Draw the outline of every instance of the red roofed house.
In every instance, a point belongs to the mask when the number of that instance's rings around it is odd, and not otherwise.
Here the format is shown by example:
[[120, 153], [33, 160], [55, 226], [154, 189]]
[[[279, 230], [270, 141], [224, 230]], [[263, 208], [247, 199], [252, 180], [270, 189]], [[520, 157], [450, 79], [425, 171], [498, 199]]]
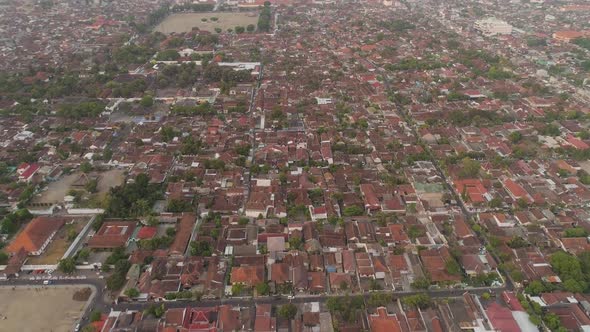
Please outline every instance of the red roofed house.
[[361, 184], [360, 186], [360, 190], [365, 202], [365, 208], [369, 211], [378, 211], [381, 207], [379, 200], [377, 196], [374, 191], [373, 185], [371, 184]]
[[196, 221], [196, 215], [193, 213], [183, 213], [183, 214], [179, 221], [176, 231], [176, 235], [174, 241], [169, 249], [169, 256], [180, 256], [184, 255], [192, 234], [192, 230]]
[[590, 145], [579, 139], [570, 134], [568, 134], [566, 138], [567, 142], [571, 145], [577, 149], [581, 150], [585, 150], [589, 148], [590, 148]]
[[326, 206], [324, 205], [318, 207], [314, 207], [310, 205], [309, 208], [310, 213], [312, 221], [317, 221], [323, 219], [327, 219], [328, 217]]
[[41, 255], [58, 231], [65, 223], [66, 219], [54, 217], [37, 217], [29, 222], [10, 244], [6, 249], [10, 253], [15, 254], [23, 249], [30, 255]]
[[504, 182], [504, 186], [511, 197], [515, 200], [517, 200], [521, 198], [526, 200], [526, 201], [530, 203], [531, 199], [529, 195], [525, 189], [517, 183], [511, 179], [506, 179]]
[[272, 308], [271, 304], [256, 304], [256, 314], [254, 328], [254, 332], [276, 332], [276, 318], [272, 317]]
[[249, 286], [255, 286], [260, 283], [264, 282], [264, 266], [258, 265], [253, 266], [233, 267], [231, 273], [231, 278], [230, 282], [233, 284], [243, 284]]
[[19, 181], [24, 182], [30, 182], [32, 178], [35, 174], [40, 168], [39, 164], [34, 163], [25, 168], [19, 176]]
[[383, 307], [379, 307], [376, 314], [373, 314], [369, 316], [371, 331], [376, 332], [402, 332], [401, 327], [399, 322], [395, 314], [391, 314], [391, 315], [387, 313], [387, 308]]
[[455, 180], [454, 183], [457, 190], [462, 196], [466, 196], [469, 202], [476, 204], [484, 203], [488, 200], [485, 195], [489, 192], [487, 190], [479, 179], [466, 179], [464, 180]]
[[504, 332], [505, 331], [519, 331], [521, 330], [519, 326], [513, 316], [511, 310], [501, 305], [496, 302], [489, 305], [486, 311], [488, 317], [491, 323], [496, 330]]
[[136, 228], [136, 222], [124, 221], [106, 221], [93, 237], [87, 243], [88, 248], [95, 249], [113, 249], [126, 246], [128, 241]]

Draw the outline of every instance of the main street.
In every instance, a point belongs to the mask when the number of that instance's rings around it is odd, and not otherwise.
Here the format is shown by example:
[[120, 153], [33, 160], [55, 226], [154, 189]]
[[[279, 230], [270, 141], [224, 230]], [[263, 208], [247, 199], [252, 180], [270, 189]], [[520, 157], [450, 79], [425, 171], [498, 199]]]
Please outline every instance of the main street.
[[343, 298], [347, 296], [356, 296], [361, 295], [367, 300], [374, 294], [387, 294], [396, 299], [418, 294], [426, 294], [435, 299], [439, 299], [459, 297], [466, 293], [481, 295], [486, 292], [498, 296], [504, 291], [512, 288], [503, 286], [491, 288], [489, 287], [484, 287], [465, 289], [453, 289], [418, 291], [383, 291], [367, 292], [360, 294], [339, 294], [307, 295], [301, 295], [293, 297], [277, 296], [255, 297], [226, 298], [220, 299], [210, 299], [198, 301], [194, 300], [162, 302], [125, 302], [117, 304], [113, 306], [113, 310], [133, 310], [142, 311], [154, 304], [158, 305], [163, 304], [167, 308], [200, 307], [213, 307], [221, 305], [230, 305], [240, 307], [248, 307], [258, 304], [284, 305], [289, 303], [298, 304], [317, 302], [325, 303], [329, 298]]

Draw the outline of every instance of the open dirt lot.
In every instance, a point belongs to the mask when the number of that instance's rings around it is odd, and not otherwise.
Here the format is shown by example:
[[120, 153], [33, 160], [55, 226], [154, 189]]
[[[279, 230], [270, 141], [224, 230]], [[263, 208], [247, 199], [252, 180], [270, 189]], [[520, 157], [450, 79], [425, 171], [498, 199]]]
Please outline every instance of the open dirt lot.
[[0, 330], [5, 331], [48, 331], [59, 332], [72, 331], [76, 321], [78, 320], [82, 313], [85, 303], [81, 301], [74, 301], [72, 297], [77, 288], [73, 287], [58, 287], [53, 286], [42, 289], [38, 288], [17, 288], [13, 290], [12, 287], [0, 287], [0, 322]]
[[103, 194], [109, 191], [110, 188], [121, 185], [123, 183], [125, 171], [120, 169], [113, 169], [100, 174], [100, 179], [97, 187], [99, 194]]
[[71, 185], [75, 182], [79, 175], [77, 174], [71, 174], [62, 177], [57, 182], [51, 182], [48, 186], [46, 190], [41, 193], [41, 196], [34, 199], [34, 203], [54, 203], [63, 202], [64, 198], [70, 189]]
[[[40, 195], [34, 199], [33, 203], [51, 203], [51, 204], [63, 202], [64, 198], [68, 193], [70, 189], [83, 190], [83, 187], [74, 188], [72, 186], [80, 176], [82, 174], [78, 172], [76, 173], [64, 176], [57, 181], [49, 183], [46, 190], [43, 191]], [[110, 188], [122, 184], [124, 180], [124, 170], [116, 169], [112, 169], [98, 174], [100, 175], [97, 188], [98, 192], [96, 196], [101, 197], [108, 192]]]
[[[241, 26], [245, 27], [250, 24], [256, 25], [258, 20], [258, 12], [231, 13], [216, 12], [212, 13], [183, 13], [173, 14], [169, 16], [157, 26], [154, 30], [166, 34], [173, 33], [190, 32], [193, 27], [197, 27], [201, 30], [212, 32], [214, 32], [216, 28], [220, 28], [224, 31], [230, 28], [234, 29], [237, 26]], [[213, 17], [217, 17], [217, 21], [210, 20]], [[207, 19], [207, 21], [202, 21], [203, 19]]]

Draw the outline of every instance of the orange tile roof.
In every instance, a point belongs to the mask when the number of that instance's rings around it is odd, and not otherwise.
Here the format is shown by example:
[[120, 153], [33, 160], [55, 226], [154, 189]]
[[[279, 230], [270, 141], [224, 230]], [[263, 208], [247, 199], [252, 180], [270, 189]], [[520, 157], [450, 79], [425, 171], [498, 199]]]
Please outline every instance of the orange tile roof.
[[62, 218], [48, 217], [37, 217], [29, 222], [25, 227], [10, 244], [7, 248], [7, 251], [11, 253], [17, 253], [20, 249], [24, 249], [29, 253], [38, 251], [42, 248], [44, 243], [51, 237], [53, 233], [60, 229], [65, 223], [66, 219]]

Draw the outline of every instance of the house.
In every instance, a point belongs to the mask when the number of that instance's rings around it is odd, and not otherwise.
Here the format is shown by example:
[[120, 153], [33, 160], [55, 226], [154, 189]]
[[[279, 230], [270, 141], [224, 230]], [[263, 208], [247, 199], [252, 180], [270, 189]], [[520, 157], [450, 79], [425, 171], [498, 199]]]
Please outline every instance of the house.
[[17, 254], [22, 248], [30, 255], [37, 256], [42, 254], [59, 230], [66, 222], [66, 218], [52, 217], [37, 217], [30, 221], [20, 233], [15, 238], [6, 249], [8, 253]]
[[386, 307], [378, 307], [376, 313], [369, 316], [369, 321], [371, 328], [371, 332], [401, 332], [402, 330], [399, 322], [395, 314], [388, 314]]
[[130, 239], [136, 227], [136, 222], [128, 221], [105, 221], [95, 235], [90, 238], [87, 243], [87, 247], [93, 249], [111, 250], [120, 247], [125, 247]]
[[309, 208], [310, 214], [312, 221], [316, 221], [329, 218], [328, 217], [327, 210], [325, 205], [317, 207], [314, 207], [310, 205]]
[[331, 272], [330, 274], [329, 272], [329, 277], [330, 289], [333, 291], [343, 290], [350, 289], [352, 285], [352, 279], [350, 275], [350, 274], [345, 273]]
[[24, 170], [23, 171], [20, 167], [19, 170], [19, 181], [22, 182], [31, 182], [32, 179], [34, 175], [38, 172], [40, 168], [40, 164], [33, 163], [24, 168]]
[[267, 248], [268, 252], [280, 252], [285, 251], [286, 246], [285, 245], [285, 237], [283, 236], [269, 236], [267, 239]]
[[252, 266], [248, 266], [232, 267], [231, 275], [230, 284], [243, 284], [249, 286], [255, 286], [265, 281], [264, 274], [264, 265], [254, 265]]
[[180, 256], [184, 255], [190, 239], [194, 225], [196, 221], [196, 216], [192, 213], [184, 213], [180, 218], [176, 234], [174, 241], [170, 247], [169, 251], [169, 255], [174, 256]]
[[277, 327], [276, 326], [276, 318], [272, 316], [272, 304], [256, 304], [256, 312], [254, 328], [254, 332], [275, 332]]
[[366, 210], [371, 211], [378, 211], [381, 207], [379, 200], [376, 194], [375, 193], [374, 188], [372, 184], [361, 184], [360, 186], [360, 190], [364, 200], [364, 205]]
[[517, 331], [521, 330], [517, 322], [513, 316], [511, 310], [501, 305], [496, 302], [494, 302], [488, 306], [486, 310], [486, 313], [490, 321], [494, 328], [500, 331]]
[[238, 330], [242, 327], [240, 320], [240, 309], [235, 309], [230, 305], [222, 305], [218, 307], [218, 311], [217, 324], [218, 331], [234, 331]]
[[466, 179], [462, 180], [455, 180], [454, 183], [458, 193], [463, 197], [463, 200], [465, 200], [472, 204], [481, 204], [491, 200], [491, 196], [489, 195], [487, 190], [479, 179]]
[[509, 194], [514, 200], [523, 199], [530, 203], [532, 200], [530, 196], [526, 190], [519, 184], [513, 180], [511, 179], [506, 179], [503, 183], [505, 188]]
[[309, 288], [310, 292], [315, 293], [324, 293], [326, 290], [326, 276], [324, 272], [308, 272], [308, 280]]

